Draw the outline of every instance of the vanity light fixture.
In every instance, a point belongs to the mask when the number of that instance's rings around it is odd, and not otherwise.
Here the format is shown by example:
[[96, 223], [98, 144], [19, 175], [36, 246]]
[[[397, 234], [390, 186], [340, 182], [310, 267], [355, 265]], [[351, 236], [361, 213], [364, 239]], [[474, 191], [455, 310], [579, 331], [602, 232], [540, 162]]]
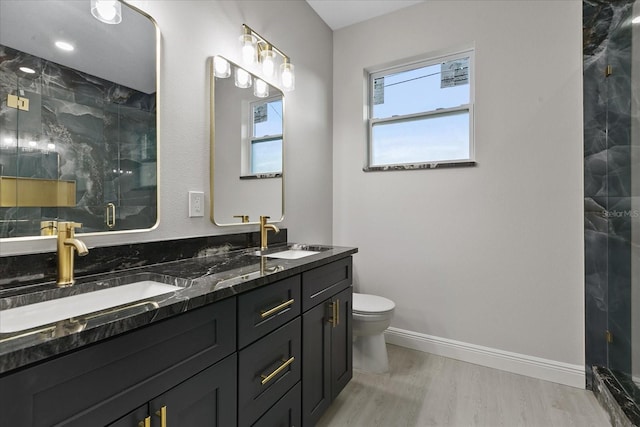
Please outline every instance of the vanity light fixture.
[[282, 62], [280, 65], [280, 82], [284, 91], [292, 91], [295, 87], [294, 65], [290, 63], [290, 58], [268, 41], [245, 24], [242, 25], [242, 34], [240, 38], [242, 49], [242, 56], [245, 63], [252, 64], [258, 61], [261, 65], [264, 76], [270, 78], [274, 75], [277, 67], [276, 60], [276, 54], [282, 58]]
[[63, 41], [56, 41], [55, 44], [56, 47], [62, 50], [67, 51], [73, 51], [75, 49], [73, 45], [67, 42]]
[[227, 60], [219, 56], [215, 56], [213, 60], [214, 76], [221, 78], [225, 78], [229, 77], [231, 73], [231, 69], [230, 64]]
[[24, 67], [19, 67], [19, 70], [25, 73], [30, 74], [34, 74], [35, 72], [36, 71], [31, 68], [27, 67], [22, 66]]
[[91, 14], [100, 21], [107, 24], [119, 24], [122, 20], [122, 10], [120, 1], [116, 0], [91, 0]]
[[261, 98], [265, 98], [269, 96], [269, 88], [267, 84], [267, 83], [260, 79], [255, 79], [254, 90], [254, 95], [257, 97]]
[[283, 62], [280, 66], [281, 79], [282, 87], [284, 91], [291, 91], [295, 89], [295, 82], [294, 65], [289, 62], [288, 58], [284, 58]]
[[242, 68], [236, 67], [235, 70], [235, 85], [240, 88], [246, 88], [250, 87], [252, 83], [252, 79], [250, 74]]
[[638, 15], [633, 18], [631, 22], [633, 23], [631, 24], [640, 24], [640, 15]]
[[276, 55], [271, 46], [267, 46], [266, 48], [260, 51], [259, 61], [262, 65], [262, 71], [265, 77], [269, 77], [270, 78], [274, 76], [275, 70], [275, 61]]

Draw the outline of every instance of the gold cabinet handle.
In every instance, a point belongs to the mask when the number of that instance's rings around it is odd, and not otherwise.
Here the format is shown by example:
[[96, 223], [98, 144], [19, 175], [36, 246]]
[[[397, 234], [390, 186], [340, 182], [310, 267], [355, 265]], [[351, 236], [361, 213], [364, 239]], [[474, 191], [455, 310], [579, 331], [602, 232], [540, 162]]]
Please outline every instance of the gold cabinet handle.
[[278, 368], [268, 375], [261, 375], [262, 380], [261, 383], [263, 385], [270, 381], [283, 370], [293, 362], [295, 358], [292, 355], [292, 357], [282, 363]]
[[330, 318], [327, 320], [334, 328], [337, 326], [338, 322], [338, 305], [336, 301], [330, 303], [332, 313]]
[[105, 220], [107, 227], [112, 228], [114, 228], [116, 224], [116, 208], [115, 204], [111, 203], [108, 203], [106, 207], [106, 220]]
[[261, 312], [261, 318], [265, 318], [271, 316], [271, 315], [280, 311], [293, 304], [295, 299], [291, 299], [279, 305], [268, 310], [264, 311]]
[[156, 415], [160, 417], [160, 426], [162, 427], [166, 427], [167, 423], [166, 424], [167, 412], [167, 408], [166, 406], [162, 406], [156, 413]]
[[340, 300], [338, 298], [334, 303], [334, 304], [336, 308], [336, 312], [335, 317], [336, 321], [334, 327], [339, 325], [340, 323]]
[[149, 416], [147, 416], [144, 420], [139, 422], [138, 427], [151, 427], [151, 417]]

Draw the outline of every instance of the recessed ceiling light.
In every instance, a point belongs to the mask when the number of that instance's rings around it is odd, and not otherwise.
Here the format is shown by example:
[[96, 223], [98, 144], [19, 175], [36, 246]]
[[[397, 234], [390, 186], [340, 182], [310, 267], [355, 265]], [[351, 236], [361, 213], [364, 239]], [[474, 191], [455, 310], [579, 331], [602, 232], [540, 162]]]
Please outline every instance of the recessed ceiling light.
[[36, 73], [34, 72], [36, 71], [28, 67], [20, 67], [19, 70], [25, 73], [32, 74]]
[[62, 50], [67, 51], [72, 51], [74, 50], [74, 46], [67, 42], [61, 41], [56, 41], [55, 44], [55, 46]]
[[632, 19], [632, 24], [640, 24], [640, 15], [637, 16]]

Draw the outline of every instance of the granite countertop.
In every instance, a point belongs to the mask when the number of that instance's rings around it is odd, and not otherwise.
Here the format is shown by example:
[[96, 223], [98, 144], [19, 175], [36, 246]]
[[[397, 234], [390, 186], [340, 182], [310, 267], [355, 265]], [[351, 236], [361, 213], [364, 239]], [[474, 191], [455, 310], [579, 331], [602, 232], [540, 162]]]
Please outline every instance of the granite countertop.
[[[8, 309], [76, 294], [105, 289], [144, 280], [151, 280], [180, 287], [180, 290], [145, 299], [142, 303], [133, 303], [26, 330], [0, 334], [0, 374], [35, 363], [96, 342], [185, 312], [283, 279], [326, 264], [357, 252], [356, 248], [330, 246], [313, 246], [294, 244], [272, 246], [261, 255], [253, 248], [220, 253], [213, 251], [203, 256], [91, 276], [77, 277], [75, 285], [58, 289], [53, 282], [32, 285], [0, 291], [0, 311]], [[314, 250], [320, 253], [297, 259], [282, 259], [263, 256], [292, 248]]]

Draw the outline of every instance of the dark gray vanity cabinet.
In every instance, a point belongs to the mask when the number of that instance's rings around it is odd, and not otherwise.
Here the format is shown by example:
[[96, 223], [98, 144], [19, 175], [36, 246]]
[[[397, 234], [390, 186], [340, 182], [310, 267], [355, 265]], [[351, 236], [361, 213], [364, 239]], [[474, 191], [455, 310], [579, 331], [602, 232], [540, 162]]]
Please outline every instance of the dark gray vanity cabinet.
[[[236, 324], [235, 298], [231, 298], [100, 342], [44, 362], [0, 377], [0, 425], [14, 427], [59, 426], [102, 426], [119, 421], [116, 425], [135, 426], [157, 410], [156, 406], [167, 406], [168, 418], [187, 413], [185, 404], [191, 404], [189, 411], [195, 414], [211, 413], [211, 405], [218, 405], [230, 422], [235, 422], [236, 389]], [[186, 390], [199, 396], [199, 401], [185, 395], [190, 402], [181, 401], [177, 396]], [[124, 414], [136, 415], [128, 420], [120, 420]]]
[[312, 427], [352, 376], [351, 349], [352, 257], [346, 257], [283, 279], [104, 340], [0, 376], [0, 426], [23, 427], [57, 426], [166, 427], [195, 426]]
[[303, 357], [302, 388], [302, 414], [304, 426], [313, 426], [352, 377], [352, 326], [351, 321], [352, 303], [352, 270], [351, 257], [326, 265], [302, 274], [303, 296], [303, 310], [307, 308], [302, 317], [303, 328], [302, 332], [303, 338], [302, 347]]

